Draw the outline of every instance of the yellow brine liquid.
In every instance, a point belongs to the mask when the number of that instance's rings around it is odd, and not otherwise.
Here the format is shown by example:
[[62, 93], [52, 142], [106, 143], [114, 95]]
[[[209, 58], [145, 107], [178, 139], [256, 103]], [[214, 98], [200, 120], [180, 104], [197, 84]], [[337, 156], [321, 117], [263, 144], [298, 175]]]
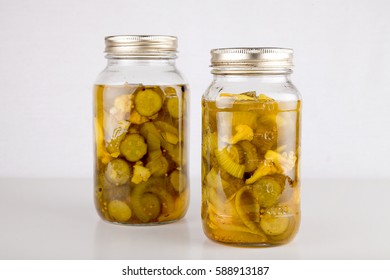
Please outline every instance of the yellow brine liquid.
[[278, 102], [262, 94], [258, 96], [253, 92], [238, 94], [221, 93], [215, 101], [202, 100], [203, 113], [202, 166], [202, 218], [204, 231], [209, 238], [216, 241], [241, 245], [256, 246], [268, 246], [286, 243], [293, 238], [298, 228], [300, 220], [300, 186], [298, 165], [300, 141], [299, 136], [300, 112], [300, 101]]
[[94, 110], [96, 159], [95, 178], [95, 202], [98, 212], [103, 219], [113, 222], [129, 224], [147, 224], [172, 222], [184, 216], [188, 207], [189, 193], [186, 158], [186, 145], [185, 136], [187, 127], [186, 122], [186, 87], [182, 85], [159, 86], [155, 85], [126, 85], [114, 86], [96, 85], [94, 90], [95, 106]]

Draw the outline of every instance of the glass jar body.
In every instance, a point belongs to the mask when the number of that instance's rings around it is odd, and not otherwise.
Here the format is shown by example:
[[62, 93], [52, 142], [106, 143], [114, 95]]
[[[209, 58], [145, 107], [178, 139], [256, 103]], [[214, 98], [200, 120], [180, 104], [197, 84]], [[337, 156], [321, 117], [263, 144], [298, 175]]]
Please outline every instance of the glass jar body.
[[140, 225], [158, 224], [172, 222], [183, 217], [188, 209], [189, 193], [187, 159], [187, 116], [188, 88], [184, 80], [176, 68], [174, 59], [109, 58], [107, 66], [97, 78], [94, 88], [94, 114], [95, 148], [94, 188], [95, 204], [97, 211], [103, 220], [116, 223]]
[[299, 173], [300, 151], [300, 117], [301, 99], [297, 90], [291, 82], [288, 74], [259, 74], [255, 75], [214, 75], [214, 80], [202, 98], [202, 219], [204, 232], [211, 239], [219, 242], [245, 246], [272, 246], [286, 243], [294, 237], [298, 229], [300, 221], [300, 182]]

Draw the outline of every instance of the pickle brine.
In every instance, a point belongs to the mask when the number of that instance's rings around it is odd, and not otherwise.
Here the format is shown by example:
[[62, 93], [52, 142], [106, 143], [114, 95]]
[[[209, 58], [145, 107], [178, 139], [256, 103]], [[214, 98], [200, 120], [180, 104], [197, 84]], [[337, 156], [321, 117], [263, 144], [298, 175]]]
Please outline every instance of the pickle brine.
[[96, 154], [95, 189], [95, 202], [98, 212], [103, 219], [113, 222], [127, 224], [154, 224], [171, 222], [179, 219], [184, 216], [188, 207], [189, 193], [188, 188], [186, 156], [185, 137], [187, 127], [186, 118], [186, 87], [182, 85], [130, 85], [126, 84], [121, 86], [96, 85], [94, 89], [95, 99], [95, 139]]
[[299, 190], [300, 186], [298, 166], [299, 150], [299, 123], [300, 101], [277, 101], [263, 94], [258, 95], [221, 93], [215, 100], [202, 100], [203, 113], [202, 166], [202, 214], [203, 228], [207, 236], [213, 240], [226, 243], [255, 246], [266, 246], [284, 244], [293, 238], [298, 229], [300, 216]]

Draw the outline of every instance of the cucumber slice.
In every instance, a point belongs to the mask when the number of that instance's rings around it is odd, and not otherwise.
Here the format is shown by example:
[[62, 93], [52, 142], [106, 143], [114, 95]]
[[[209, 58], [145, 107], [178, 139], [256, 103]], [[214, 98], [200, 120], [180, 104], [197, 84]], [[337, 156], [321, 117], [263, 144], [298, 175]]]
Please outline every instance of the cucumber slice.
[[228, 151], [227, 151], [225, 147], [222, 151], [216, 150], [215, 149], [215, 154], [218, 162], [220, 166], [233, 176], [239, 178], [243, 178], [245, 167], [246, 166], [237, 163], [231, 158]]
[[152, 175], [157, 176], [162, 176], [166, 174], [168, 170], [169, 164], [167, 160], [164, 156], [163, 157], [160, 151], [160, 156], [156, 157], [157, 158], [151, 159], [146, 165], [146, 169], [147, 167], [150, 171]]
[[163, 132], [167, 132], [173, 134], [177, 136], [179, 135], [179, 133], [178, 129], [174, 126], [166, 122], [162, 121], [155, 121], [154, 123], [157, 128], [161, 131]]
[[112, 183], [118, 186], [127, 183], [130, 178], [131, 174], [131, 170], [127, 162], [121, 159], [115, 159], [111, 161], [110, 161], [105, 172], [105, 175], [108, 180]]
[[130, 134], [125, 137], [125, 139], [121, 142], [120, 146], [120, 149], [121, 153], [125, 156], [128, 161], [135, 162], [141, 159], [147, 152], [147, 146], [144, 139], [141, 135], [137, 134]]
[[108, 210], [109, 214], [115, 221], [123, 223], [127, 221], [131, 218], [132, 214], [132, 212], [130, 208], [125, 202], [118, 200], [114, 200], [109, 202], [108, 206]]
[[242, 141], [237, 144], [243, 149], [245, 158], [245, 172], [252, 172], [257, 169], [257, 164], [258, 166], [259, 161], [256, 149], [256, 147], [248, 141]]
[[155, 195], [151, 193], [146, 193], [142, 196], [141, 201], [141, 202], [143, 206], [144, 213], [148, 216], [149, 216], [149, 220], [153, 220], [157, 218], [160, 215], [161, 211], [161, 204], [159, 198]]
[[255, 232], [258, 232], [258, 227], [260, 211], [260, 207], [257, 200], [253, 194], [252, 188], [249, 186], [244, 186], [237, 192], [235, 202], [236, 210], [242, 221], [249, 229]]
[[183, 191], [186, 187], [187, 181], [185, 175], [178, 170], [176, 170], [172, 172], [169, 177], [171, 183], [174, 189], [178, 192], [179, 192]]
[[261, 207], [263, 207], [267, 208], [275, 205], [277, 202], [283, 190], [283, 188], [279, 183], [279, 182], [271, 177], [264, 177], [256, 181], [253, 185], [253, 191]]
[[171, 97], [167, 99], [166, 104], [166, 108], [171, 117], [175, 119], [181, 118], [183, 114], [183, 110], [179, 108], [179, 102], [178, 97]]
[[135, 108], [140, 115], [148, 117], [152, 116], [158, 112], [159, 112], [161, 108], [163, 103], [162, 98], [159, 93], [151, 89], [146, 89], [142, 91], [140, 91], [136, 94], [134, 102], [135, 102]]
[[289, 218], [285, 216], [282, 216], [274, 215], [270, 213], [265, 213], [261, 218], [260, 222], [260, 226], [264, 233], [271, 236], [275, 236], [283, 234], [288, 228], [289, 226]]
[[126, 121], [122, 121], [118, 123], [116, 128], [115, 128], [111, 137], [111, 139], [107, 146], [107, 150], [111, 155], [112, 156], [116, 158], [120, 155], [120, 144], [121, 142], [125, 137], [130, 125], [130, 122]]

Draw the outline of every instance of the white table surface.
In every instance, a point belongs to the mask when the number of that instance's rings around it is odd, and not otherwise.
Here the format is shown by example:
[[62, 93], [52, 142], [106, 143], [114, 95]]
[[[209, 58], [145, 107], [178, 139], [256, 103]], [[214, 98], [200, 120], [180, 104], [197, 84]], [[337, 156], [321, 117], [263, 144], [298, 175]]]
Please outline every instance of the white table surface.
[[390, 259], [390, 180], [304, 180], [302, 186], [302, 221], [300, 230], [296, 238], [290, 244], [269, 248], [242, 248], [223, 245], [211, 241], [203, 234], [200, 217], [200, 179], [192, 179], [190, 208], [185, 218], [178, 222], [166, 225], [143, 227], [114, 225], [101, 220], [96, 213], [93, 202], [92, 179], [0, 179], [0, 259]]

